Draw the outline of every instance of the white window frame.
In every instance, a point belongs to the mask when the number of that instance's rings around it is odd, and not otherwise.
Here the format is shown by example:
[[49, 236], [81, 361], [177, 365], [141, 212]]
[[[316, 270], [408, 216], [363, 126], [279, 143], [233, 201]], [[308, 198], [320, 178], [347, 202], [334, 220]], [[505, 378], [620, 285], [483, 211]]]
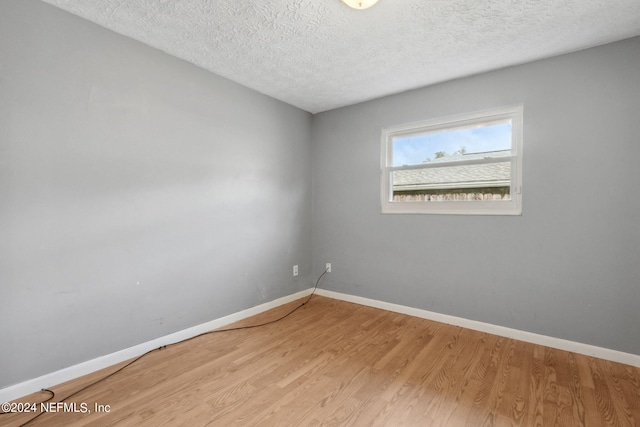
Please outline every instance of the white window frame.
[[[421, 122], [384, 128], [382, 132], [381, 151], [381, 203], [382, 213], [389, 214], [451, 214], [474, 215], [522, 215], [522, 183], [523, 105], [517, 105], [450, 117], [433, 119]], [[393, 166], [393, 139], [399, 137], [407, 137], [437, 131], [452, 131], [458, 129], [471, 127], [501, 120], [511, 120], [512, 127], [511, 150], [511, 156], [507, 157], [511, 162], [510, 200], [474, 201], [435, 201], [417, 202], [393, 201], [392, 173], [396, 171], [437, 167], [458, 166], [466, 164], [479, 164], [495, 162], [495, 159], [449, 162], [445, 164], [425, 164], [406, 166]]]

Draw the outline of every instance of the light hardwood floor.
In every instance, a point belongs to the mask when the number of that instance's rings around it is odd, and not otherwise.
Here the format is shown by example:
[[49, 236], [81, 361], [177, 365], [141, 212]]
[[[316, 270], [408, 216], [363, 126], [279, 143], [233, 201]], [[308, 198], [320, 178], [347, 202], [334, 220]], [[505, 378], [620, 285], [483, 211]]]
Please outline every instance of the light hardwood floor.
[[[115, 375], [75, 395], [66, 402], [85, 403], [93, 412], [95, 403], [111, 406], [109, 413], [48, 413], [34, 420], [28, 426], [177, 426], [488, 426], [640, 426], [640, 369], [502, 337], [318, 296], [314, 296], [310, 302], [284, 320], [259, 328], [213, 334], [153, 352]], [[56, 402], [117, 368], [117, 366], [53, 387]], [[242, 326], [277, 318], [303, 300], [242, 320]], [[0, 425], [19, 425], [31, 418], [30, 414], [0, 415]], [[37, 393], [20, 400], [31, 402], [46, 399], [47, 393]]]

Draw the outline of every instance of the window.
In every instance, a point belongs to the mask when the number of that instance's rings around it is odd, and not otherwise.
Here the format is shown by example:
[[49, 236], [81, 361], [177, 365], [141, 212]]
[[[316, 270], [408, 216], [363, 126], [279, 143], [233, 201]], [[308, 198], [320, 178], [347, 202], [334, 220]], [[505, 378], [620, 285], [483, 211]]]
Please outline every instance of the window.
[[383, 129], [381, 155], [382, 177], [382, 213], [511, 215], [521, 215], [522, 127], [522, 106], [516, 106]]

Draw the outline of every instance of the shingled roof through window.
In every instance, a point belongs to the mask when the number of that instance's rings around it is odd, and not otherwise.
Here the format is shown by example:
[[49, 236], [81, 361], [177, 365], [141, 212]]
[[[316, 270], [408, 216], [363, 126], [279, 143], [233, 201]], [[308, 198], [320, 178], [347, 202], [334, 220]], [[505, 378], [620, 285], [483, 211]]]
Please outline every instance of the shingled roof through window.
[[[443, 163], [443, 167], [405, 170], [392, 171], [393, 181], [393, 192], [400, 192], [435, 189], [506, 187], [510, 186], [511, 174], [511, 163], [508, 158], [511, 154], [510, 150], [502, 150], [489, 152], [456, 154], [439, 158], [425, 163], [431, 164], [438, 163]], [[446, 166], [448, 162], [483, 159], [488, 157], [495, 158], [506, 157], [504, 162], [479, 164]]]

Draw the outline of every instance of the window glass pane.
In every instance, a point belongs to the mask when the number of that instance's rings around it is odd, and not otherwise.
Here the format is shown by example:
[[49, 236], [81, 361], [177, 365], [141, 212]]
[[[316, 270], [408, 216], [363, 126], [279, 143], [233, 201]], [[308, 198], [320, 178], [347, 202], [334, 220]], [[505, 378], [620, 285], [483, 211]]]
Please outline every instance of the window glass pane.
[[382, 129], [381, 148], [381, 212], [387, 214], [453, 214], [486, 215], [522, 215], [522, 181], [523, 105], [516, 105], [440, 118], [431, 118], [421, 122], [403, 124]]
[[421, 169], [399, 170], [391, 172], [392, 184], [392, 201], [401, 202], [457, 201], [488, 200], [510, 200], [511, 166], [511, 161], [504, 162], [449, 166]]
[[510, 155], [512, 129], [511, 120], [491, 124], [447, 130], [438, 130], [410, 136], [394, 137], [392, 141], [392, 166], [415, 165], [438, 162], [462, 161], [490, 157], [499, 157], [505, 155]]

